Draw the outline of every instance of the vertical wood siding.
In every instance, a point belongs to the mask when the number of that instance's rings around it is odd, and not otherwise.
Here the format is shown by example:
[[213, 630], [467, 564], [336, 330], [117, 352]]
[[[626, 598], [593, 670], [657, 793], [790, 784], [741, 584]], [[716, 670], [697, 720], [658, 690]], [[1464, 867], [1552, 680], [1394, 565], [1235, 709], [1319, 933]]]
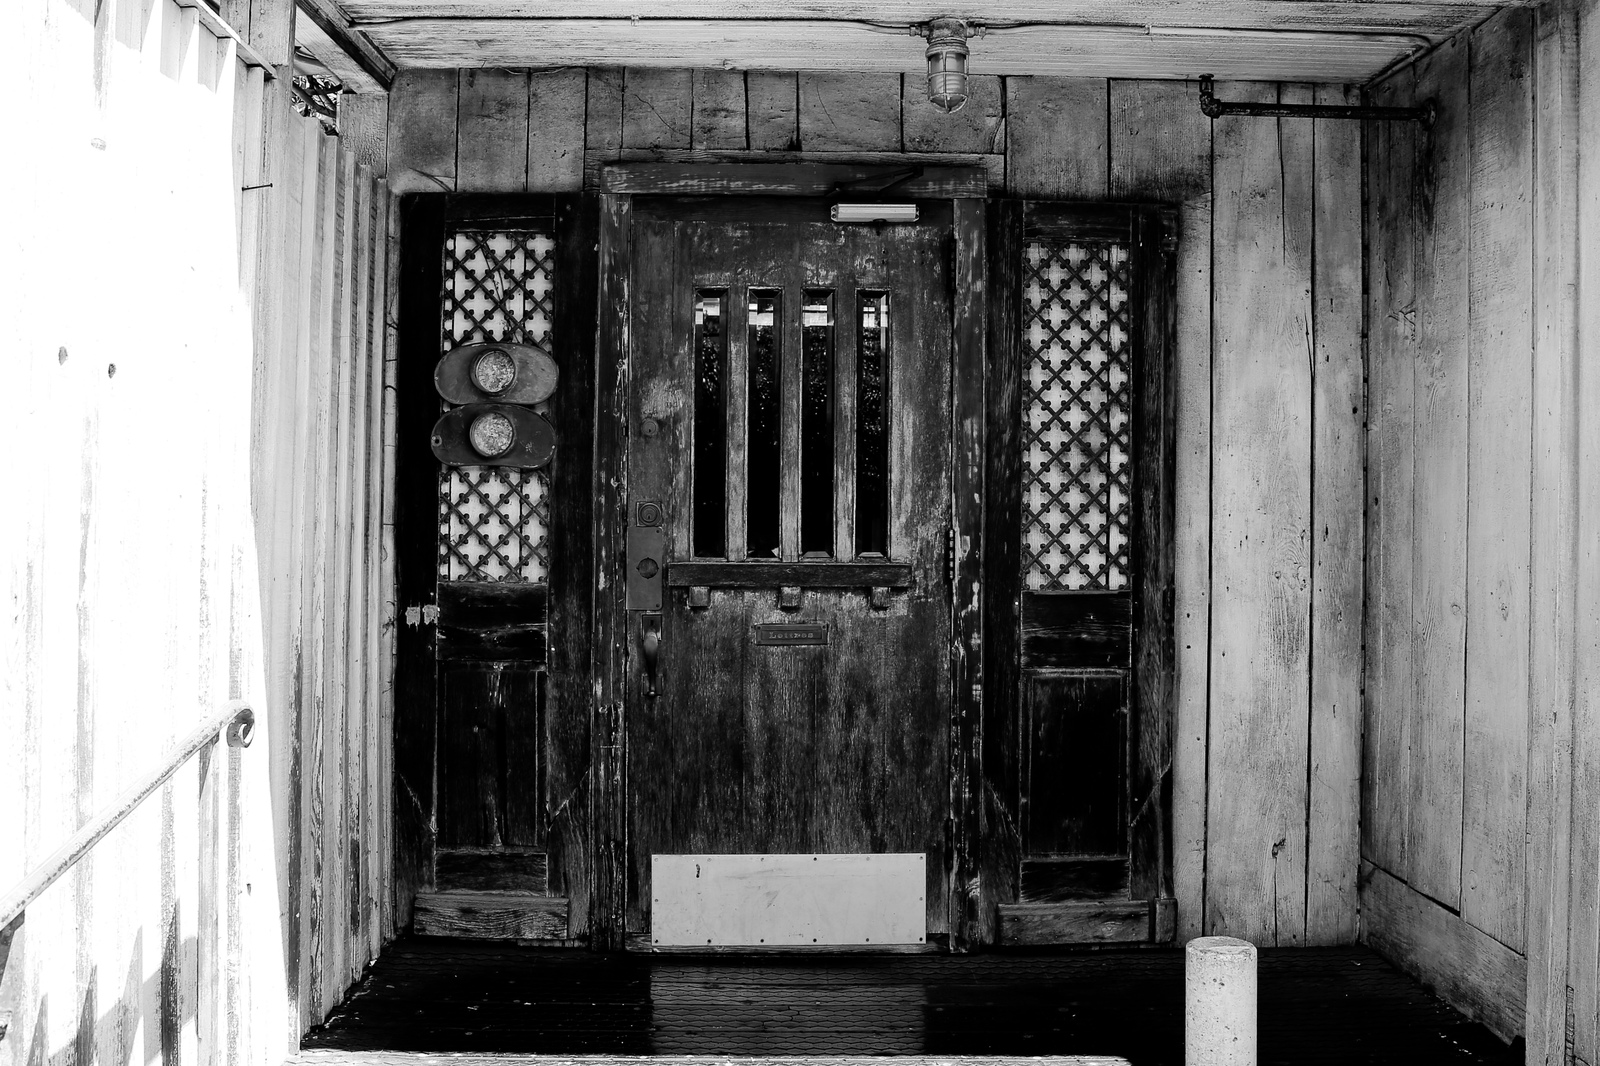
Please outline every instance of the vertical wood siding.
[[[9, 223], [0, 273], [0, 391], [12, 400], [1, 438], [14, 467], [0, 550], [7, 595], [0, 724], [11, 748], [0, 774], [0, 886], [8, 888], [230, 697], [254, 706], [260, 727], [252, 748], [204, 751], [30, 908], [0, 962], [1, 1061], [280, 1061], [353, 981], [393, 929], [385, 840], [388, 807], [385, 602], [381, 547], [386, 466], [382, 355], [389, 197], [382, 177], [289, 107], [284, 82], [244, 59], [192, 4], [163, 0], [49, 0], [0, 10], [0, 35], [19, 50], [0, 73], [15, 156], [0, 178]], [[281, 21], [265, 1], [255, 4], [264, 34]], [[259, 53], [275, 51], [241, 27]]]
[[[389, 171], [394, 191], [566, 191], [590, 184], [602, 163], [639, 160], [764, 160], [954, 161], [985, 167], [994, 193], [1027, 198], [1164, 202], [1182, 204], [1178, 317], [1177, 696], [1174, 839], [1180, 937], [1217, 932], [1283, 945], [1351, 942], [1355, 938], [1361, 667], [1362, 476], [1361, 221], [1360, 128], [1344, 123], [1203, 117], [1194, 83], [975, 77], [968, 109], [951, 117], [933, 114], [917, 78], [886, 75], [593, 70], [545, 73], [536, 108], [522, 122], [527, 78], [485, 82], [483, 72], [403, 71], [392, 88]], [[1333, 86], [1220, 86], [1218, 94], [1306, 102], [1354, 96]], [[473, 160], [520, 151], [525, 136], [528, 158], [561, 158], [562, 166], [497, 171], [492, 185]], [[503, 143], [485, 145], [481, 115], [516, 114]]]
[[1578, 292], [1581, 241], [1580, 125], [1600, 112], [1580, 91], [1580, 21], [1592, 16], [1592, 2], [1503, 11], [1372, 88], [1375, 103], [1437, 100], [1440, 120], [1429, 131], [1395, 123], [1367, 127], [1370, 425], [1368, 436], [1367, 628], [1361, 889], [1363, 936], [1505, 1036], [1527, 1033], [1529, 1062], [1597, 1061], [1600, 1030], [1594, 944], [1599, 921], [1592, 802], [1582, 811], [1585, 759], [1592, 759], [1592, 722], [1585, 724], [1582, 664], [1591, 658], [1581, 544], [1594, 538], [1593, 485], [1583, 485], [1585, 387], [1577, 355], [1595, 315]]

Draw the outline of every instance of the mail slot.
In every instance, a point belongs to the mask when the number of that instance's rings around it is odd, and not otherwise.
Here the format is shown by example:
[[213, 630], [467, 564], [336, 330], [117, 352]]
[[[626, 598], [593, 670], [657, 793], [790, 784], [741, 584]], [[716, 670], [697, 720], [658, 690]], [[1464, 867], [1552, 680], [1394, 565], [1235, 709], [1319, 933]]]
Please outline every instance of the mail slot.
[[826, 645], [828, 641], [828, 630], [826, 624], [759, 624], [754, 627], [756, 644], [770, 646]]

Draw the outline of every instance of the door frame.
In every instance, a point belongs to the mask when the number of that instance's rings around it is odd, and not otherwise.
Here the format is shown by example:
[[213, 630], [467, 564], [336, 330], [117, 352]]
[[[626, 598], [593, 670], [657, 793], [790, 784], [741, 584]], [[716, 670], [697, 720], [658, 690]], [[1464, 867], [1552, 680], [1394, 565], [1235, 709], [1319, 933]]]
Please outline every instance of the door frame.
[[[630, 631], [625, 605], [627, 418], [632, 369], [631, 278], [634, 195], [827, 197], [845, 183], [889, 182], [905, 178], [907, 167], [881, 164], [702, 164], [638, 163], [603, 167], [599, 177], [598, 308], [595, 367], [594, 524], [595, 601], [591, 669], [595, 695], [591, 745], [592, 853], [589, 929], [593, 948], [618, 951], [626, 946], [627, 804], [626, 642]], [[952, 200], [954, 251], [952, 319], [951, 476], [950, 813], [946, 877], [952, 948], [968, 944], [984, 908], [977, 897], [978, 797], [982, 796], [981, 713], [983, 678], [982, 604], [978, 596], [982, 545], [987, 315], [987, 176], [980, 167], [927, 166], [894, 188], [896, 198]]]

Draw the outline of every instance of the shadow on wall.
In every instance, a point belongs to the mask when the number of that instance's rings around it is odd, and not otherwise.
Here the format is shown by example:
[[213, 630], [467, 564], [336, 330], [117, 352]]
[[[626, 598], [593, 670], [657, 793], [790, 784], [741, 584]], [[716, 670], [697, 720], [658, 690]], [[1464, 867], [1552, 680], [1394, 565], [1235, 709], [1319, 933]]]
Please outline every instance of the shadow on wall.
[[[143, 930], [134, 936], [121, 996], [102, 1013], [98, 1013], [98, 967], [91, 967], [83, 982], [86, 989], [78, 1003], [76, 1031], [72, 1041], [52, 1051], [48, 1048], [49, 995], [40, 996], [31, 1031], [34, 1036], [25, 1056], [17, 1061], [28, 1066], [69, 1066], [99, 1061], [125, 1063], [178, 1062], [180, 1034], [196, 1017], [195, 977], [198, 960], [198, 944], [194, 936], [178, 941], [176, 934], [180, 917], [176, 910], [167, 923], [167, 943], [177, 950], [163, 951], [157, 968], [149, 978], [142, 978], [144, 967]], [[188, 978], [191, 994], [182, 996], [178, 978]]]

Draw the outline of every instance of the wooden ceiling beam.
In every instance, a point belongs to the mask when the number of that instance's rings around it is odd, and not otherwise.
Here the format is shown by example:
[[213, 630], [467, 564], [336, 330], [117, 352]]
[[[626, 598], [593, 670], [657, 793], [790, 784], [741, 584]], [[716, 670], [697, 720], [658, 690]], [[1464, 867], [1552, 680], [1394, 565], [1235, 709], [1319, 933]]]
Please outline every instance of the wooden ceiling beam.
[[[778, 9], [782, 18], [859, 21], [906, 25], [948, 15], [992, 24], [1023, 23], [1196, 27], [1361, 32], [1415, 32], [1439, 37], [1490, 15], [1499, 5], [1480, 0], [1106, 0], [794, 0]], [[406, 18], [665, 19], [735, 19], [772, 20], [776, 10], [769, 0], [344, 0], [343, 9], [358, 23]]]
[[394, 79], [396, 66], [368, 37], [364, 31], [354, 26], [335, 0], [298, 0], [300, 18], [296, 26], [296, 43], [305, 47], [349, 88], [359, 93], [387, 92]]
[[[800, 20], [778, 23], [736, 20], [480, 19], [420, 19], [365, 25], [373, 40], [402, 67], [535, 67], [590, 66], [775, 70], [921, 72], [924, 64], [923, 42], [903, 30], [896, 32], [855, 23]], [[1210, 73], [1222, 80], [1365, 82], [1385, 67], [1429, 45], [1430, 39], [1419, 35], [1314, 33], [1082, 26], [1029, 26], [994, 30], [972, 42], [971, 71], [975, 74], [1140, 78], [1193, 78]]]

